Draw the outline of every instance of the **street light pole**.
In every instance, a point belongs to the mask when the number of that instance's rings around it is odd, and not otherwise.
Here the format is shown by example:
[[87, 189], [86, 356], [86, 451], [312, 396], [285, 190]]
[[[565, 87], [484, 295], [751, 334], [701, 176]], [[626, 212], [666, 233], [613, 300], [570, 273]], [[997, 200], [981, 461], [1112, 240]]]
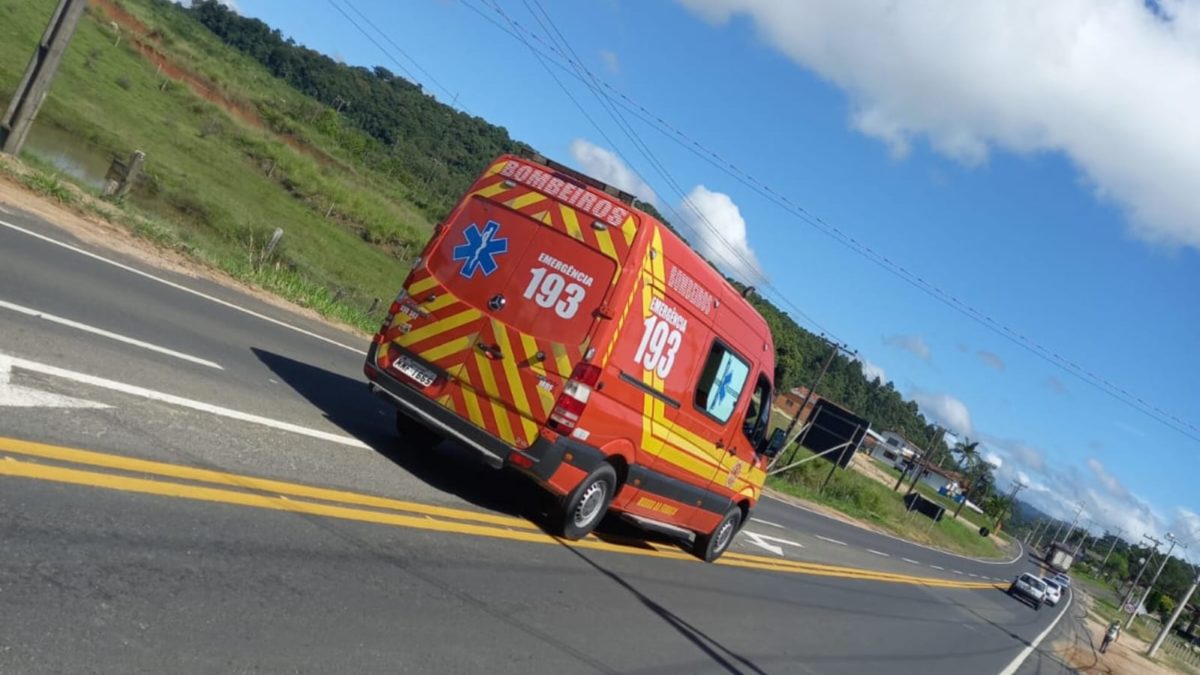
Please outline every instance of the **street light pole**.
[[1088, 526], [1082, 529], [1082, 536], [1073, 553], [1073, 559], [1078, 558], [1079, 553], [1090, 532], [1090, 527], [1094, 522], [1093, 518], [1088, 517]]
[[1181, 601], [1178, 602], [1169, 620], [1163, 627], [1151, 645], [1146, 656], [1153, 658], [1163, 643], [1200, 584], [1200, 568], [1197, 568], [1197, 574], [1192, 584], [1185, 594]]
[[1015, 501], [1016, 494], [1021, 490], [1027, 488], [1029, 485], [1019, 482], [1015, 482], [1007, 500], [1007, 505], [1001, 511], [993, 527], [993, 531], [999, 531], [1001, 523], [1008, 510], [1011, 509]]
[[1153, 577], [1148, 584], [1147, 588], [1140, 601], [1134, 605], [1134, 609], [1126, 623], [1125, 629], [1128, 630], [1136, 618], [1138, 608], [1144, 605], [1154, 585], [1158, 579], [1175, 546], [1178, 542], [1173, 534], [1169, 533], [1166, 535], [1171, 544], [1159, 565]]
[[[1069, 541], [1084, 507], [1081, 501], [1079, 507], [1073, 519], [1070, 527], [1066, 536], [1061, 542], [1065, 545]], [[1056, 535], [1055, 543], [1059, 542]]]
[[[1128, 605], [1136, 591], [1137, 585], [1148, 564], [1162, 542], [1148, 535], [1143, 535], [1143, 539], [1147, 539], [1154, 543], [1154, 547], [1142, 562], [1138, 572], [1125, 596], [1122, 600], [1120, 611], [1125, 612], [1124, 608]], [[1133, 611], [1136, 615], [1136, 606]]]

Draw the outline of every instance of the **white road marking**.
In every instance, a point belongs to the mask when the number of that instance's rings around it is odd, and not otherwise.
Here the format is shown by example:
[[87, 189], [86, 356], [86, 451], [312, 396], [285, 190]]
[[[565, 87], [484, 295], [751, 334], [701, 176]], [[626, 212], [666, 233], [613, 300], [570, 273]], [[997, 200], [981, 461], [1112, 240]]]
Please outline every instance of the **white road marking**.
[[13, 212], [2, 206], [0, 206], [0, 213], [11, 215], [13, 214]]
[[931, 565], [929, 566], [933, 569], [944, 571], [945, 568], [941, 566], [935, 565]]
[[967, 575], [973, 578], [979, 578], [978, 575], [971, 573], [970, 573]]
[[35, 407], [60, 408], [103, 409], [110, 407], [99, 403], [39, 390], [10, 383], [13, 362], [10, 357], [0, 354], [0, 407], [30, 408]]
[[957, 570], [952, 570], [953, 573], [957, 575], [961, 575], [965, 574], [961, 571]]
[[921, 563], [915, 560], [914, 560], [907, 558], [902, 558], [902, 560], [908, 563], [916, 565], [920, 565]]
[[288, 323], [193, 289], [77, 247], [40, 234], [5, 221], [0, 220], [0, 225], [108, 264], [132, 273], [251, 316], [359, 354], [366, 354], [365, 349], [348, 346], [337, 341]]
[[813, 535], [817, 538], [824, 541], [835, 544], [844, 546], [848, 545], [845, 542], [830, 538], [819, 535]]
[[890, 554], [882, 552], [872, 549], [867, 549], [868, 552], [879, 556], [886, 557], [890, 557]]
[[764, 520], [754, 517], [749, 518], [751, 521], [783, 529], [787, 529], [783, 525], [769, 521]]
[[172, 350], [85, 324], [30, 308], [0, 300], [0, 309], [6, 309], [22, 314], [38, 318], [81, 331], [90, 333], [113, 340], [215, 369], [224, 370], [222, 366], [214, 362]]
[[353, 437], [319, 430], [194, 400], [141, 387], [6, 355], [0, 353], [0, 358], [7, 359], [11, 366], [84, 384], [228, 418], [358, 448], [371, 449], [368, 445]]
[[1063, 609], [1051, 624], [1017, 655], [1017, 657], [998, 675], [1014, 675], [1020, 668], [1024, 662], [1029, 656], [1035, 650], [1057, 625], [1065, 615], [1071, 604], [1073, 597], [1069, 597], [1067, 602]]

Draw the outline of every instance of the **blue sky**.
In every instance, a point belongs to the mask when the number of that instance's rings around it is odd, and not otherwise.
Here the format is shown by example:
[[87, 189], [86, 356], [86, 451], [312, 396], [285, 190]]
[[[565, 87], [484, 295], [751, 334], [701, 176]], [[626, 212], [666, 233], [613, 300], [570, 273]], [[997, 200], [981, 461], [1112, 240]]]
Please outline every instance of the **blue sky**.
[[[781, 0], [542, 1], [542, 6], [589, 70], [673, 126], [828, 223], [1022, 335], [1189, 423], [1200, 426], [1200, 200], [1190, 199], [1200, 180], [1200, 137], [1182, 110], [1195, 110], [1200, 68], [1200, 18], [1194, 7], [1165, 2], [1165, 14], [1154, 17], [1137, 0], [1114, 1], [1105, 12], [1030, 3], [953, 3], [925, 16], [915, 5], [885, 13], [868, 1], [792, 3]], [[658, 130], [629, 116], [636, 133], [722, 237], [697, 228], [710, 255], [743, 276], [760, 274], [823, 328], [855, 348], [930, 416], [979, 441], [1002, 459], [1001, 478], [1024, 477], [1033, 487], [1021, 496], [1066, 517], [1079, 500], [1098, 525], [1160, 534], [1172, 528], [1200, 536], [1200, 491], [1195, 490], [1200, 444], [1104, 394], [898, 279], [686, 151]], [[239, 12], [261, 18], [297, 41], [352, 64], [381, 65], [403, 75], [393, 56], [436, 96], [504, 127], [542, 152], [636, 189], [671, 217], [699, 222], [678, 192], [652, 168], [583, 85], [555, 67], [554, 72], [605, 131], [597, 131], [523, 45], [470, 9], [507, 23], [481, 0], [417, 1], [350, 0], [450, 94], [381, 38], [391, 57], [369, 42], [327, 2], [236, 0]], [[537, 4], [502, 0], [508, 18], [550, 41], [531, 13]]]

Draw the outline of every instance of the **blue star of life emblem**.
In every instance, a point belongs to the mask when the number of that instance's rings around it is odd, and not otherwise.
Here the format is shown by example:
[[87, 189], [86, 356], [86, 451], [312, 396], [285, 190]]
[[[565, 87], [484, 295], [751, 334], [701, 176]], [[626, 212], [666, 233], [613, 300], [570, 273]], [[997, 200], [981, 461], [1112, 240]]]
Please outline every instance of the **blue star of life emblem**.
[[733, 374], [731, 369], [727, 369], [720, 377], [717, 386], [717, 390], [713, 405], [718, 406], [724, 401], [726, 397], [732, 394], [732, 382]]
[[495, 257], [508, 252], [508, 237], [496, 238], [501, 225], [495, 221], [488, 221], [482, 231], [475, 222], [464, 230], [465, 243], [455, 246], [452, 253], [453, 261], [463, 261], [463, 265], [460, 269], [460, 274], [468, 279], [473, 278], [477, 270], [482, 272], [486, 278], [499, 269]]

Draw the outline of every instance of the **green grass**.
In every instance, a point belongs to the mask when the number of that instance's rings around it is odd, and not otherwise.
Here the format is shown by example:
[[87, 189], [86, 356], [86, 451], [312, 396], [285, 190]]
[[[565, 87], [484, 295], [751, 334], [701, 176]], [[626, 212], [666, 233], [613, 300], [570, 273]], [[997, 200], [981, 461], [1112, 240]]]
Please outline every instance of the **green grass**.
[[[378, 321], [366, 312], [373, 298], [391, 298], [407, 272], [408, 261], [430, 233], [431, 220], [412, 204], [412, 189], [375, 173], [346, 148], [356, 148], [355, 131], [342, 129], [337, 117], [300, 115], [323, 108], [269, 75], [259, 65], [220, 44], [216, 38], [168, 3], [150, 0], [126, 1], [121, 4], [160, 35], [154, 47], [207, 80], [222, 96], [267, 119], [266, 129], [246, 123], [178, 82], [167, 80], [131, 45], [128, 33], [118, 42], [107, 18], [92, 5], [77, 30], [37, 124], [55, 126], [76, 140], [81, 151], [122, 157], [137, 149], [146, 152], [146, 178], [108, 218], [155, 242], [181, 251], [234, 276], [361, 328], [372, 329]], [[0, 0], [0, 100], [7, 101], [19, 80], [57, 0]], [[78, 204], [77, 193], [65, 188], [68, 178], [42, 166], [20, 179], [31, 189], [87, 211], [97, 208]], [[256, 264], [256, 256], [276, 226], [286, 232], [270, 268]]]
[[[831, 507], [850, 516], [875, 525], [897, 536], [958, 553], [981, 557], [1005, 557], [1005, 553], [993, 537], [982, 538], [974, 525], [947, 517], [936, 523], [918, 513], [907, 513], [902, 498], [902, 492], [892, 492], [891, 487], [852, 470], [838, 470], [823, 492], [821, 486], [829, 471], [830, 464], [822, 460], [814, 460], [767, 481], [771, 487], [798, 497]], [[797, 459], [813, 455], [802, 449], [797, 455]]]

